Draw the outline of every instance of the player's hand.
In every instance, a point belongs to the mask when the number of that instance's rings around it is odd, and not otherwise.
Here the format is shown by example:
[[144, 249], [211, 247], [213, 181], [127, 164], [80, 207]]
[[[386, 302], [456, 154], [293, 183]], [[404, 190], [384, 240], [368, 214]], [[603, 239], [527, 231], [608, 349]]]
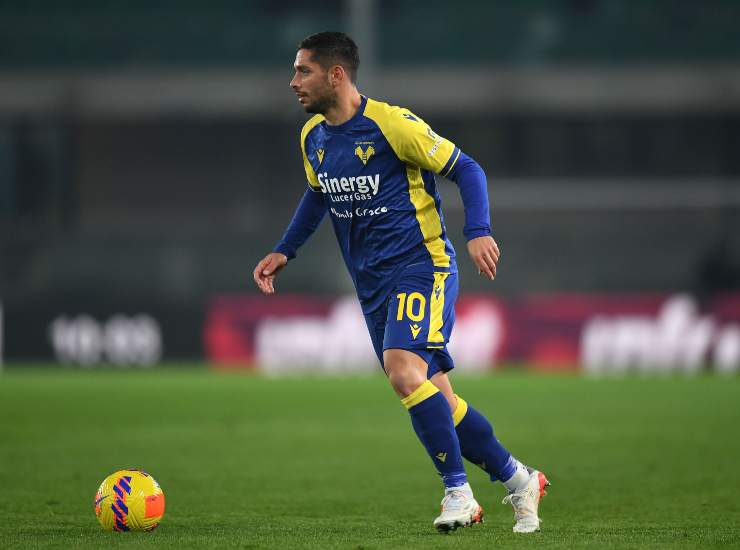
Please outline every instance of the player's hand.
[[254, 280], [260, 290], [267, 295], [274, 294], [274, 280], [278, 272], [288, 263], [288, 257], [281, 253], [270, 253], [258, 263], [254, 270], [253, 275]]
[[479, 275], [484, 275], [490, 280], [494, 279], [496, 275], [496, 268], [500, 255], [499, 247], [495, 241], [491, 236], [482, 236], [470, 240], [467, 244], [468, 251], [472, 259], [478, 270]]

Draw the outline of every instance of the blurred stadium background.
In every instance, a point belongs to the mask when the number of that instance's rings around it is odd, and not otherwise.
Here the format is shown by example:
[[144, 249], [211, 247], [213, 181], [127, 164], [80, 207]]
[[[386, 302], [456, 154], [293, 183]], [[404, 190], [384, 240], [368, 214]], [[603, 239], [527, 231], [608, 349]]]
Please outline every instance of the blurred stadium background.
[[465, 254], [462, 206], [453, 183], [441, 182], [447, 225], [459, 253], [462, 289], [455, 348], [461, 362], [480, 370], [504, 363], [559, 369], [740, 370], [740, 42], [737, 34], [740, 6], [735, 0], [693, 2], [604, 0], [446, 1], [339, 0], [316, 2], [242, 0], [168, 1], [5, 0], [0, 5], [0, 352], [4, 364], [145, 365], [186, 360], [239, 368], [375, 370], [369, 342], [327, 221], [280, 278], [277, 298], [262, 299], [251, 281], [251, 268], [279, 239], [305, 186], [297, 133], [306, 117], [288, 87], [297, 41], [318, 30], [343, 29], [355, 37], [361, 48], [360, 90], [372, 97], [410, 107], [482, 164], [488, 173], [495, 235], [504, 253], [493, 285], [476, 276]]

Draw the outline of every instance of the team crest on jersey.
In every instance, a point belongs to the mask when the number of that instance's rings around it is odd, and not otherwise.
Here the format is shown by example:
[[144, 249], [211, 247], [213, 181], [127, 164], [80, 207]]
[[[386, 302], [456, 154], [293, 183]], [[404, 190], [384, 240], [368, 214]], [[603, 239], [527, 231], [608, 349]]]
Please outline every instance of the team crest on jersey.
[[319, 166], [323, 161], [325, 150], [321, 148], [316, 150], [316, 152], [319, 162]]
[[[356, 142], [357, 146], [354, 152], [357, 157], [366, 165], [372, 155], [376, 153], [372, 145], [374, 142]], [[366, 145], [366, 147], [363, 151], [362, 145]]]

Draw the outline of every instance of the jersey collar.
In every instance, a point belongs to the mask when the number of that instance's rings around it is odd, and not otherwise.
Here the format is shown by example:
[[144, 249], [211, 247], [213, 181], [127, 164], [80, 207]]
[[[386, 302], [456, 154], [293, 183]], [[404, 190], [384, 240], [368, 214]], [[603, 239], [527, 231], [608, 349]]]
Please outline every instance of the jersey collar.
[[327, 132], [333, 134], [339, 134], [344, 132], [351, 128], [364, 114], [364, 112], [367, 102], [367, 97], [361, 94], [361, 103], [356, 113], [347, 121], [339, 125], [330, 125], [324, 120], [322, 124]]

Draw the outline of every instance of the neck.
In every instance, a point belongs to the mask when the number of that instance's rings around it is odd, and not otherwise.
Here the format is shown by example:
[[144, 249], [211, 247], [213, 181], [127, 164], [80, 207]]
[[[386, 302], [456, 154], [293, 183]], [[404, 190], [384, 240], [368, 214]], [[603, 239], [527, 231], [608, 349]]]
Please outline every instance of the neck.
[[334, 126], [342, 124], [351, 119], [357, 112], [361, 104], [361, 96], [357, 89], [353, 87], [351, 92], [338, 98], [337, 104], [323, 114], [328, 124]]

